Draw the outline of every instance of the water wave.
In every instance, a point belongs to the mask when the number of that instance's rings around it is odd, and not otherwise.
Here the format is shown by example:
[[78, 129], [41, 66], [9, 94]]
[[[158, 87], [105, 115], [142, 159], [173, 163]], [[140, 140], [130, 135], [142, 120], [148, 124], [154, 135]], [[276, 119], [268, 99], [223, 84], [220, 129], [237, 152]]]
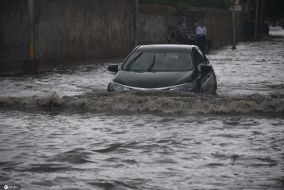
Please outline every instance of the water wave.
[[0, 108], [25, 109], [36, 109], [54, 111], [62, 111], [66, 110], [92, 112], [109, 112], [142, 113], [146, 112], [155, 113], [174, 113], [195, 114], [199, 113], [208, 114], [224, 114], [231, 113], [246, 114], [261, 113], [284, 114], [284, 95], [265, 95], [255, 94], [247, 96], [208, 96], [200, 94], [171, 93], [155, 92], [138, 92], [108, 93], [104, 92], [98, 93], [88, 94], [77, 96], [58, 96], [55, 92], [45, 96], [18, 97], [6, 96], [0, 96]]
[[88, 152], [83, 149], [79, 149], [78, 148], [65, 152], [61, 153], [52, 157], [47, 160], [50, 162], [65, 162], [73, 164], [82, 164], [90, 162], [89, 159], [89, 155], [92, 154]]

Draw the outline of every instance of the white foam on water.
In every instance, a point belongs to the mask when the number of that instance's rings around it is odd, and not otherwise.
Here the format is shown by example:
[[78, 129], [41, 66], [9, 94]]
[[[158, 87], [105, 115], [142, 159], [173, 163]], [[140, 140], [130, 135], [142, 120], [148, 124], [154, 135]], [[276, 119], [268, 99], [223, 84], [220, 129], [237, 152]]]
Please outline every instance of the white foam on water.
[[199, 113], [208, 114], [226, 114], [233, 113], [244, 114], [267, 113], [284, 114], [284, 97], [281, 95], [261, 95], [257, 94], [246, 96], [207, 96], [199, 94], [185, 94], [163, 93], [145, 93], [141, 92], [109, 93], [97, 93], [78, 96], [60, 96], [55, 93], [45, 96], [18, 97], [6, 96], [0, 96], [0, 103], [1, 107], [9, 108], [36, 109], [46, 109], [50, 111], [57, 110], [71, 110], [91, 112], [131, 112], [140, 113], [144, 112], [155, 113], [174, 113], [195, 114]]

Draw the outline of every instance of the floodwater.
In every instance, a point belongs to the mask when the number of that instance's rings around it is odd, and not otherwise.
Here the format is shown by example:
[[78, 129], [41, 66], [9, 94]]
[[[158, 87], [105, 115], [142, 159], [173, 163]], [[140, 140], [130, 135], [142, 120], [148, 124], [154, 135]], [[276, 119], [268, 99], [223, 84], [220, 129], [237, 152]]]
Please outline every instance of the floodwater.
[[170, 190], [197, 189], [233, 189], [255, 190], [268, 189], [279, 190], [284, 188], [284, 30], [273, 28], [270, 32], [283, 37], [260, 42], [239, 43], [234, 51], [229, 47], [213, 52], [208, 56], [216, 72], [218, 84], [218, 97], [211, 96], [177, 93], [107, 93], [106, 88], [113, 75], [105, 70], [105, 66], [110, 63], [99, 65], [86, 65], [67, 70], [55, 70], [35, 76], [7, 77], [0, 77], [0, 185], [16, 184], [27, 190], [50, 189], [58, 190], [93, 189], [117, 190], [132, 189]]

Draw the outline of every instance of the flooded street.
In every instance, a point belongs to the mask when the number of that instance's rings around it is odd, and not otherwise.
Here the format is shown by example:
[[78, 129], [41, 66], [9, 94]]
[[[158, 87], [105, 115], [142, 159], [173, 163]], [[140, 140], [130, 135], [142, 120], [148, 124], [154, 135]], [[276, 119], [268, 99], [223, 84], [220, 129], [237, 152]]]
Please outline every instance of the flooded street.
[[25, 190], [52, 189], [56, 190], [95, 189], [109, 190], [140, 189], [164, 190], [197, 189], [230, 189], [259, 190], [263, 189], [282, 190], [284, 185], [284, 31], [279, 28], [273, 28], [271, 33], [283, 36], [269, 41], [239, 43], [235, 52], [228, 47], [215, 51], [208, 55], [217, 75], [218, 88], [216, 97], [202, 95], [163, 93], [107, 93], [106, 88], [113, 75], [106, 70], [108, 63], [100, 65], [85, 65], [67, 70], [55, 70], [34, 76], [6, 77], [0, 78], [0, 184], [18, 184]]

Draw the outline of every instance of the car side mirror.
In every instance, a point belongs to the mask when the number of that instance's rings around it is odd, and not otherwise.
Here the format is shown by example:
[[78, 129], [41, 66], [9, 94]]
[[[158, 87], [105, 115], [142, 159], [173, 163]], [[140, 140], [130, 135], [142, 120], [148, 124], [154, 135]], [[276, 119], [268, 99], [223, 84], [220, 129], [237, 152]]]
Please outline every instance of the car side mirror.
[[117, 73], [119, 69], [119, 65], [115, 64], [111, 64], [113, 65], [110, 65], [107, 67], [108, 71], [112, 72]]
[[202, 64], [201, 63], [198, 67], [199, 72], [203, 73], [207, 73], [211, 71], [213, 69], [211, 65]]

